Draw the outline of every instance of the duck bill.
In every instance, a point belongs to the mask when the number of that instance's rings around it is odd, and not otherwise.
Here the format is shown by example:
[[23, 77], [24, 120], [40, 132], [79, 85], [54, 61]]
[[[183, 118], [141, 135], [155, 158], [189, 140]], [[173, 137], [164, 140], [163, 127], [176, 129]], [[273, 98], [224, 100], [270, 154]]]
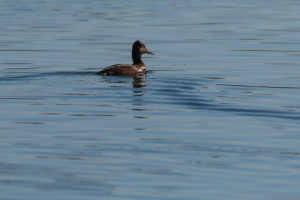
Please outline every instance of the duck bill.
[[152, 55], [154, 55], [154, 53], [150, 51], [146, 50], [146, 53]]

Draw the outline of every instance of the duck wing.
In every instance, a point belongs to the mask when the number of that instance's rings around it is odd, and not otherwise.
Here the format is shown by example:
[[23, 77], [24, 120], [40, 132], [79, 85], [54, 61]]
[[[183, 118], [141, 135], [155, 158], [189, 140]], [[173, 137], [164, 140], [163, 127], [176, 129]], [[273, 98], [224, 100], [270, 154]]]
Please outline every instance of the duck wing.
[[117, 64], [110, 66], [103, 69], [97, 73], [95, 74], [102, 75], [118, 75], [123, 74], [121, 73], [125, 70], [131, 70], [133, 66], [134, 65], [126, 64]]

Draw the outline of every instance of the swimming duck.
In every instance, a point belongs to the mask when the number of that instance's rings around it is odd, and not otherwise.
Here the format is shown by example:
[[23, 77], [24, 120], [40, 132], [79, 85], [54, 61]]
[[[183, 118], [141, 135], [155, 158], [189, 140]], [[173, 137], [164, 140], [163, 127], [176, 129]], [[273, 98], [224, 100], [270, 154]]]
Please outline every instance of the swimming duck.
[[142, 41], [138, 40], [133, 43], [132, 50], [132, 56], [133, 64], [118, 64], [107, 67], [103, 69], [97, 73], [95, 73], [99, 75], [110, 76], [123, 76], [140, 77], [144, 76], [146, 72], [146, 65], [142, 62], [141, 58], [142, 54], [146, 53], [149, 54], [153, 54], [152, 52], [148, 51], [145, 45]]

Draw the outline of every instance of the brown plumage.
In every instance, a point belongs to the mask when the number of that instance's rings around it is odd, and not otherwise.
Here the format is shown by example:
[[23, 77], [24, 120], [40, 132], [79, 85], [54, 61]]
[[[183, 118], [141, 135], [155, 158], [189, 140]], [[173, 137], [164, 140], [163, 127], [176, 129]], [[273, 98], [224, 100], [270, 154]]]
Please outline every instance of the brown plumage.
[[133, 64], [118, 64], [107, 67], [97, 73], [98, 75], [111, 76], [123, 76], [140, 77], [145, 75], [146, 71], [146, 67], [144, 63], [142, 62], [141, 58], [142, 54], [146, 53], [149, 54], [153, 54], [152, 52], [148, 51], [143, 42], [139, 40], [138, 40], [133, 43], [132, 50], [132, 56]]

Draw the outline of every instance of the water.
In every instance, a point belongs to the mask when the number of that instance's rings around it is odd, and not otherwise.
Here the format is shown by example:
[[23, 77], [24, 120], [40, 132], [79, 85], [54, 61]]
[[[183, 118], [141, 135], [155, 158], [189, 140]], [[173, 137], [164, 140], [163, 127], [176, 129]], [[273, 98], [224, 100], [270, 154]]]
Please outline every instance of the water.
[[[195, 1], [125, 1], [61, 0], [0, 1], [0, 82], [1, 86], [0, 111], [0, 199], [109, 199], [113, 200], [152, 199], [299, 199], [300, 168], [300, 122], [300, 37], [300, 2], [295, 0], [281, 1]], [[142, 40], [155, 55], [142, 57], [149, 71], [145, 78], [136, 80], [126, 77], [104, 77], [93, 75], [100, 69], [116, 63], [130, 63], [131, 43], [138, 39]]]

